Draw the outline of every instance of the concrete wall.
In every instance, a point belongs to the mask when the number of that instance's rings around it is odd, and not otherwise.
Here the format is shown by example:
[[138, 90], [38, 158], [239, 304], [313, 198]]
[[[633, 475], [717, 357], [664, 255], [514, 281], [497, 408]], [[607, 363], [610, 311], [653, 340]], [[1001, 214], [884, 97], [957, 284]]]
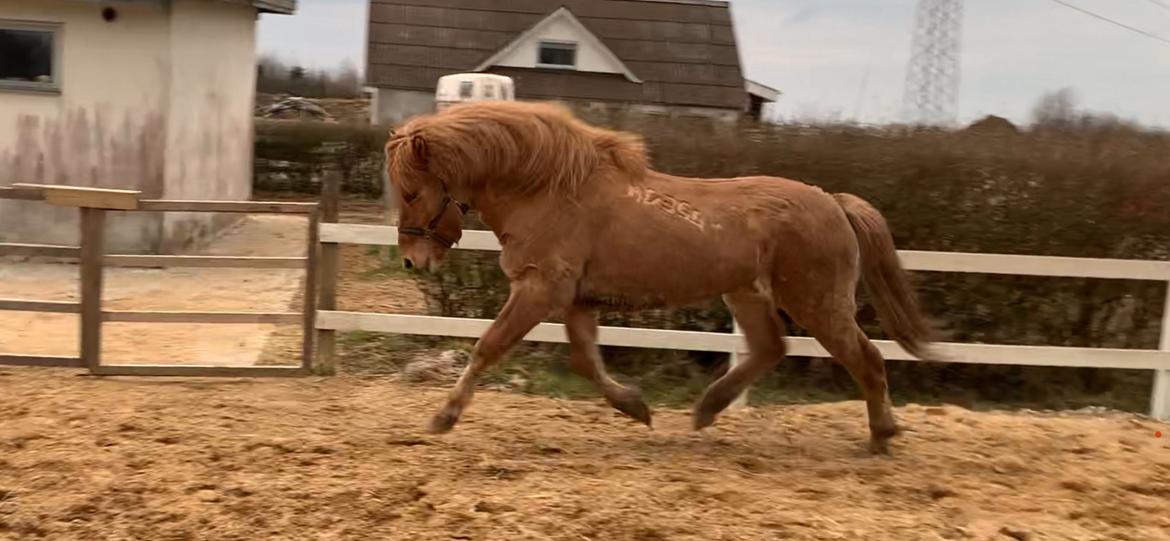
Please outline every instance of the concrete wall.
[[380, 88], [374, 94], [374, 98], [371, 104], [371, 120], [374, 124], [397, 125], [415, 115], [432, 112], [435, 107], [434, 92]]
[[[169, 86], [169, 30], [167, 9], [158, 4], [111, 2], [120, 14], [114, 22], [105, 22], [100, 15], [103, 4], [49, 0], [28, 1], [0, 0], [0, 20], [61, 23], [60, 39], [61, 93], [37, 93], [0, 89], [0, 186], [18, 182], [51, 183], [141, 190], [153, 196], [162, 196], [167, 102], [164, 90]], [[78, 242], [77, 210], [26, 202], [0, 201], [0, 239], [8, 241], [71, 244]], [[158, 243], [160, 215], [111, 215], [110, 237], [111, 249], [137, 249]]]
[[[27, 182], [138, 189], [147, 196], [180, 199], [246, 199], [250, 197], [253, 138], [252, 116], [255, 82], [255, 7], [215, 0], [172, 0], [168, 2], [82, 2], [58, 0], [0, 0], [0, 20], [61, 23], [61, 93], [17, 92], [0, 88], [0, 185]], [[205, 237], [238, 216], [167, 213], [115, 213], [107, 230], [112, 251], [129, 253], [168, 252]], [[78, 241], [76, 210], [23, 202], [0, 202], [0, 240], [19, 242], [74, 244]], [[114, 6], [119, 15], [112, 23], [102, 20], [101, 9]]]
[[[195, 0], [173, 1], [169, 35], [171, 52], [169, 110], [166, 136], [165, 197], [171, 199], [205, 199], [246, 200], [251, 198], [254, 94], [256, 73], [255, 40], [256, 10], [252, 7], [219, 1]], [[169, 252], [206, 238], [238, 215], [216, 215], [204, 213], [166, 213], [163, 224], [162, 250]]]

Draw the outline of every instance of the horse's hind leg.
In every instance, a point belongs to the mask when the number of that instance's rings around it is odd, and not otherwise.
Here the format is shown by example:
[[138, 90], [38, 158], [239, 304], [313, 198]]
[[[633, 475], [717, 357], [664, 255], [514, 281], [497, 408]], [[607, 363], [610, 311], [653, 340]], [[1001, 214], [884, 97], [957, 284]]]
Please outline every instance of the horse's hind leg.
[[606, 372], [597, 342], [597, 315], [595, 310], [575, 306], [568, 309], [565, 320], [566, 331], [571, 347], [570, 366], [579, 375], [595, 383], [609, 404], [616, 409], [651, 427], [651, 413], [638, 391], [623, 386], [612, 379]]
[[898, 434], [899, 429], [892, 412], [884, 360], [880, 352], [867, 337], [855, 320], [853, 302], [841, 302], [836, 309], [805, 316], [805, 322], [797, 318], [797, 323], [805, 327], [832, 356], [847, 369], [862, 390], [866, 403], [871, 436], [870, 448], [874, 453], [885, 454], [889, 453], [888, 440]]
[[729, 406], [745, 389], [766, 372], [774, 368], [785, 356], [784, 338], [785, 327], [770, 296], [753, 291], [746, 291], [725, 295], [723, 298], [744, 333], [750, 352], [747, 360], [733, 367], [709, 386], [697, 403], [693, 413], [694, 428], [698, 430], [713, 424], [717, 415]]

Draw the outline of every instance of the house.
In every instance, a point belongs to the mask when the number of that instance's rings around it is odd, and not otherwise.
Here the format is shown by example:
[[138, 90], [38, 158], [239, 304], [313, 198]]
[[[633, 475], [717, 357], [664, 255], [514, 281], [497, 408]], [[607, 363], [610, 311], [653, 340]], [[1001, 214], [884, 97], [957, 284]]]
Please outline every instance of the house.
[[[149, 198], [188, 199], [249, 199], [251, 192], [253, 105], [256, 73], [255, 24], [261, 13], [292, 14], [296, 0], [0, 0], [0, 185], [24, 182], [141, 190]], [[109, 250], [131, 253], [167, 252], [214, 232], [232, 218], [214, 215], [127, 213], [111, 216], [108, 232]], [[22, 201], [0, 201], [0, 241], [75, 245], [79, 236], [76, 210]]]
[[744, 79], [728, 1], [710, 0], [369, 0], [366, 80], [373, 93], [371, 120], [375, 123], [396, 123], [434, 108], [435, 83], [441, 76], [462, 72], [485, 72], [512, 77], [517, 100], [557, 100], [590, 107], [620, 107], [653, 114], [694, 115], [731, 120], [746, 115], [759, 115], [762, 104], [776, 100], [777, 91]]

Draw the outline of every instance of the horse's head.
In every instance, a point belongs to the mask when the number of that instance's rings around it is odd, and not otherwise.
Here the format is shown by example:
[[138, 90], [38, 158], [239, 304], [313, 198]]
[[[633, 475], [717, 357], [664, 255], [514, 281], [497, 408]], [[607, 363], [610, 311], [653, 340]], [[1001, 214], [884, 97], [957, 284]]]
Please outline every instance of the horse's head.
[[428, 151], [426, 141], [420, 134], [407, 127], [392, 133], [386, 147], [386, 164], [390, 187], [394, 192], [399, 212], [398, 233], [399, 250], [404, 268], [436, 271], [450, 248], [462, 238], [463, 216], [469, 209], [467, 204], [453, 199], [444, 181], [429, 171], [427, 165]]

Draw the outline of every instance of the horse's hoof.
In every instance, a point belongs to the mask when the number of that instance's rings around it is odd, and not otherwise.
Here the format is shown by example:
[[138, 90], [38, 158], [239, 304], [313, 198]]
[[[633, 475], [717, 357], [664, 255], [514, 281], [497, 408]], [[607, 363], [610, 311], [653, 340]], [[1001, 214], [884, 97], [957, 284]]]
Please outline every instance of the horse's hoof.
[[869, 443], [869, 450], [872, 455], [879, 456], [887, 456], [892, 455], [889, 446], [889, 439], [871, 439]]
[[701, 430], [714, 424], [716, 417], [715, 413], [709, 411], [701, 408], [695, 410], [693, 414], [693, 428], [697, 431]]
[[459, 417], [459, 413], [448, 408], [445, 408], [433, 417], [429, 425], [428, 431], [432, 434], [441, 434], [449, 432], [457, 422]]
[[641, 422], [647, 426], [652, 428], [652, 416], [650, 408], [646, 405], [639, 392], [632, 390], [618, 397], [611, 401], [611, 406], [626, 415], [636, 420]]

